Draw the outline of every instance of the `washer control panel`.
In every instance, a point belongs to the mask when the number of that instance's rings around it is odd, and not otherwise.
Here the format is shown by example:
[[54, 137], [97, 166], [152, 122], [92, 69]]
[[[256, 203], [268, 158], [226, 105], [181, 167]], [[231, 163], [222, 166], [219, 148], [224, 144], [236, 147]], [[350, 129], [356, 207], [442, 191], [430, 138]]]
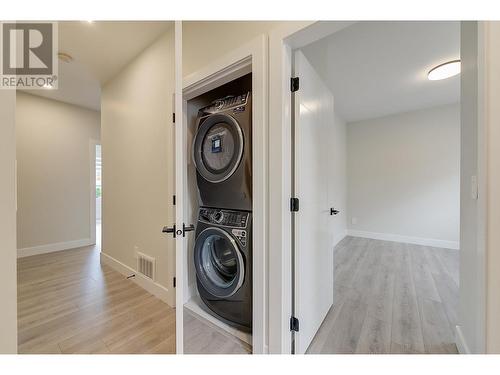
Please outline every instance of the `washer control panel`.
[[[218, 225], [223, 226], [235, 228], [241, 228], [246, 229], [248, 224], [249, 213], [247, 212], [228, 210], [224, 209], [204, 208], [200, 208], [199, 213], [199, 220], [204, 222]], [[241, 237], [246, 237], [246, 232], [243, 236]]]
[[245, 105], [247, 104], [250, 93], [250, 92], [241, 95], [233, 96], [228, 96], [214, 101], [208, 106], [200, 109], [201, 112], [213, 114], [228, 109], [233, 108], [239, 112], [245, 110]]

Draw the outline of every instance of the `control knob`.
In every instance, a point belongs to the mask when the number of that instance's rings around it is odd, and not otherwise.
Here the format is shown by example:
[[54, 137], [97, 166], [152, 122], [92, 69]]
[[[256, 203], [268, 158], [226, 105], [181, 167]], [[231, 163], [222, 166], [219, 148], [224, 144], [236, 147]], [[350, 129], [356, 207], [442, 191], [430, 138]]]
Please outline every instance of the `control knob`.
[[224, 101], [222, 100], [217, 100], [214, 105], [215, 109], [218, 110], [222, 109], [224, 106]]
[[223, 220], [224, 219], [224, 215], [222, 211], [218, 211], [213, 214], [213, 219], [215, 222], [220, 224]]

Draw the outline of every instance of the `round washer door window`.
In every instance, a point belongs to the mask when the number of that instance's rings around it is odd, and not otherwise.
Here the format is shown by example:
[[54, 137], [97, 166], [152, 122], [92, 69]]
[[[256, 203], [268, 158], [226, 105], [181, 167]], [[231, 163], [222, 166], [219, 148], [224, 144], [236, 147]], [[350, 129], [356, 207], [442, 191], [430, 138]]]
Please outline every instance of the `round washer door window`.
[[237, 244], [227, 233], [218, 228], [207, 228], [199, 234], [196, 240], [194, 252], [194, 260], [197, 278], [208, 292], [216, 297], [222, 298], [226, 298], [236, 293], [243, 283], [244, 275], [244, 264], [243, 259]]
[[193, 143], [193, 159], [197, 169], [201, 176], [210, 182], [217, 183], [227, 180], [234, 173], [238, 167], [243, 155], [244, 141], [242, 130], [236, 120], [229, 115], [217, 114], [207, 117], [197, 131], [195, 139]]

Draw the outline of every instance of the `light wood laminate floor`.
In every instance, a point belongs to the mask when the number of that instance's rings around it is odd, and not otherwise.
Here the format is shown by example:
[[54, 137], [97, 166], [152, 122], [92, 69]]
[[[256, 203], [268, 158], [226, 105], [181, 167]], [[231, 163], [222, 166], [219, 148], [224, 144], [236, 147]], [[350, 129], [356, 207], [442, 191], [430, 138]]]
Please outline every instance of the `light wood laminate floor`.
[[184, 354], [250, 354], [252, 350], [250, 346], [242, 341], [209, 322], [186, 308], [184, 308]]
[[86, 247], [78, 249], [34, 256], [18, 259], [18, 353], [175, 353], [175, 310], [137, 285], [109, 267], [100, 263], [100, 253], [96, 247]]
[[[28, 257], [18, 259], [18, 353], [47, 354], [116, 354], [120, 353], [129, 354], [149, 353], [168, 354], [175, 354], [175, 310], [122, 275], [100, 262], [100, 254], [97, 247], [84, 247], [82, 248]], [[200, 317], [186, 311], [185, 320], [184, 344], [186, 353], [201, 354], [244, 354], [252, 351], [249, 346]]]
[[334, 354], [339, 353], [458, 353], [454, 342], [454, 328], [457, 323], [459, 252], [454, 250], [359, 238], [347, 237], [335, 248], [334, 259], [334, 304], [308, 349], [308, 353]]

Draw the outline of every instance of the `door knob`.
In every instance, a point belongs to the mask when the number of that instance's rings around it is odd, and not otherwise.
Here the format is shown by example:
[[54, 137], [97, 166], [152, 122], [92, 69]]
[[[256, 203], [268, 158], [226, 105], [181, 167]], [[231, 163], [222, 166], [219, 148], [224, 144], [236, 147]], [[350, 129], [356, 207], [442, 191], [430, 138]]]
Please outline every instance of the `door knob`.
[[185, 233], [190, 231], [194, 231], [195, 228], [193, 224], [189, 225], [190, 226], [185, 226], [184, 222], [183, 224], [183, 229], [182, 233], [183, 237], [185, 237]]
[[168, 227], [166, 226], [162, 229], [162, 233], [172, 233], [174, 239], [175, 237], [176, 239], [176, 226], [175, 223], [172, 227]]
[[330, 208], [330, 215], [338, 215], [336, 214], [340, 213], [340, 211], [335, 209], [336, 208], [331, 207], [333, 208]]

